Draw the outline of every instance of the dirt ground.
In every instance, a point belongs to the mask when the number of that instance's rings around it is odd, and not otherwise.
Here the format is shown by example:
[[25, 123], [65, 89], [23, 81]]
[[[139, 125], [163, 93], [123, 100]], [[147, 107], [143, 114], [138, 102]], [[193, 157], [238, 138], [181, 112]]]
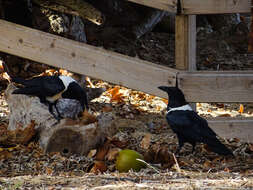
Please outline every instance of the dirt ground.
[[[242, 142], [238, 139], [220, 139], [235, 154], [235, 158], [225, 158], [208, 151], [204, 145], [197, 145], [195, 153], [191, 155], [191, 145], [185, 145], [180, 154], [176, 155], [175, 159], [171, 157], [177, 146], [177, 138], [167, 125], [164, 116], [166, 105], [166, 100], [139, 92], [110, 84], [96, 79], [91, 81], [95, 87], [103, 87], [108, 90], [99, 98], [92, 101], [90, 106], [94, 114], [99, 114], [102, 110], [109, 109], [119, 118], [118, 131], [113, 137], [123, 144], [123, 148], [133, 149], [143, 154], [146, 160], [157, 168], [158, 172], [149, 168], [143, 169], [139, 172], [119, 173], [115, 170], [115, 157], [109, 159], [105, 156], [103, 163], [108, 167], [105, 173], [90, 172], [94, 165], [95, 156], [89, 157], [74, 155], [67, 157], [58, 153], [50, 154], [43, 153], [35, 140], [26, 145], [19, 145], [11, 147], [0, 147], [0, 189], [123, 189], [127, 188], [132, 189], [253, 189], [253, 143]], [[197, 70], [253, 70], [253, 54], [246, 53], [247, 44], [238, 42], [242, 37], [238, 34], [232, 34], [216, 32], [208, 32], [203, 29], [199, 28], [198, 32], [197, 55]], [[104, 48], [171, 67], [175, 67], [174, 62], [174, 35], [156, 32], [150, 32], [137, 41], [127, 41], [123, 38], [101, 43], [95, 40], [88, 43], [103, 47]], [[239, 113], [239, 104], [215, 104], [199, 103], [196, 110], [204, 117], [208, 116], [217, 117], [225, 113], [232, 117], [253, 117], [253, 105], [244, 103], [244, 113]], [[9, 107], [1, 94], [0, 126], [4, 127], [8, 122]], [[113, 144], [110, 150], [119, 146]], [[99, 146], [95, 151], [99, 151]]]

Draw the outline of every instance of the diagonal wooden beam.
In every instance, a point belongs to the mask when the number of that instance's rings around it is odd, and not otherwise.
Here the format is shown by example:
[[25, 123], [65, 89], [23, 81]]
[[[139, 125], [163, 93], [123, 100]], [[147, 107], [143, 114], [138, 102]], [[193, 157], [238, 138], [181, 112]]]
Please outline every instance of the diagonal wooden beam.
[[177, 70], [155, 64], [135, 58], [127, 56], [82, 43], [71, 40], [58, 36], [22, 26], [2, 20], [0, 20], [0, 51], [4, 52], [42, 63], [57, 67], [66, 69], [77, 73], [86, 75], [105, 80], [109, 82], [122, 85], [130, 88], [139, 90], [148, 93], [166, 97], [157, 87], [161, 85], [175, 85]]

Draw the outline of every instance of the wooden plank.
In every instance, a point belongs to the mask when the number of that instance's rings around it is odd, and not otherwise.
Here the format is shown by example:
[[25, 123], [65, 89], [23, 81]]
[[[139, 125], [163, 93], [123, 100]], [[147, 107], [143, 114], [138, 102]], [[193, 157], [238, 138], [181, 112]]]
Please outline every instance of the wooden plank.
[[0, 51], [4, 52], [25, 58], [38, 62], [65, 69], [82, 74], [105, 80], [109, 82], [119, 84], [133, 89], [137, 89], [150, 94], [166, 97], [166, 95], [160, 90], [157, 87], [161, 85], [175, 85], [176, 77], [176, 70], [161, 66], [152, 63], [105, 50], [100, 48], [81, 43], [61, 37], [18, 25], [2, 20], [0, 20], [0, 34], [1, 38], [0, 43]]
[[189, 28], [188, 17], [187, 15], [176, 15], [175, 22], [175, 63], [177, 69], [183, 70], [187, 70], [188, 68], [188, 61], [189, 51], [188, 53], [189, 48], [188, 31]]
[[182, 14], [215, 14], [234, 13], [249, 13], [250, 11], [251, 4], [251, 0], [181, 0], [182, 8]]
[[190, 102], [253, 102], [253, 71], [221, 72], [207, 72], [197, 71], [195, 72], [180, 72], [178, 75], [178, 82], [179, 88], [181, 88], [186, 95], [186, 99]]
[[148, 0], [128, 0], [128, 1], [143, 5], [151, 7], [158, 9], [164, 10], [172, 13], [176, 13], [177, 9], [177, 0], [154, 0], [156, 1]]
[[197, 34], [196, 29], [196, 15], [189, 15], [188, 18], [188, 70], [191, 71], [195, 71], [196, 69], [196, 42], [197, 44], [196, 38]]
[[213, 119], [208, 119], [209, 126], [221, 137], [224, 138], [238, 138], [242, 141], [247, 142], [253, 142], [253, 132], [252, 134], [253, 128], [253, 118], [211, 118]]
[[176, 17], [175, 46], [175, 60], [176, 68], [182, 70], [187, 70], [192, 71], [196, 70], [196, 16], [194, 15], [177, 15]]

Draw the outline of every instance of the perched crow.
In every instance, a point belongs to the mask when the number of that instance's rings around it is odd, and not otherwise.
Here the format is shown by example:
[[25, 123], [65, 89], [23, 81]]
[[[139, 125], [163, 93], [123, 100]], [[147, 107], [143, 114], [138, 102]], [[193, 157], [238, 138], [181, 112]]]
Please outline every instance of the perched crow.
[[[26, 80], [19, 78], [12, 78], [12, 81], [16, 83], [24, 85], [23, 86], [23, 88], [20, 88], [13, 91], [13, 94], [20, 94], [31, 95], [39, 97], [41, 103], [48, 104], [49, 108], [49, 112], [59, 121], [61, 117], [56, 105], [58, 100], [61, 98], [74, 99], [78, 100], [80, 102], [83, 109], [88, 109], [88, 103], [86, 91], [78, 84], [75, 80], [68, 76], [40, 76], [27, 80]], [[58, 116], [54, 114], [53, 110], [53, 106], [54, 106], [58, 114]]]
[[208, 145], [209, 148], [214, 152], [221, 155], [233, 155], [233, 153], [224, 145], [217, 139], [217, 135], [212, 129], [208, 127], [208, 124], [206, 120], [198, 115], [190, 106], [186, 101], [184, 95], [181, 90], [177, 87], [172, 87], [160, 86], [158, 88], [168, 93], [169, 98], [169, 102], [167, 108], [167, 112], [166, 117], [167, 121], [171, 128], [176, 134], [178, 138], [179, 146], [176, 152], [178, 153], [186, 141], [192, 145], [192, 152], [194, 152], [194, 149], [197, 142], [201, 142]]

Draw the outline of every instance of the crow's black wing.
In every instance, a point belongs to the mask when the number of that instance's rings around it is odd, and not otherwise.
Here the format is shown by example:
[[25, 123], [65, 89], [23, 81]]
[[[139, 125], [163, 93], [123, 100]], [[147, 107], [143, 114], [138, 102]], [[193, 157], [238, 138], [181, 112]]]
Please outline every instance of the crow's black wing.
[[45, 78], [42, 83], [42, 89], [44, 90], [45, 94], [45, 96], [54, 96], [54, 95], [59, 93], [62, 92], [65, 88], [64, 84], [63, 83], [59, 78], [59, 77], [52, 76], [51, 78]]
[[199, 116], [196, 112], [192, 111], [186, 111], [176, 110], [178, 111], [173, 111], [167, 114], [166, 117], [168, 123], [172, 128], [174, 132], [182, 135], [188, 139], [192, 139], [194, 141], [201, 142], [205, 142], [206, 137], [207, 138], [216, 138], [216, 134], [212, 129], [208, 127], [208, 125], [207, 121]]
[[24, 87], [13, 91], [14, 94], [22, 94], [40, 96], [52, 96], [59, 93], [65, 89], [63, 82], [57, 77], [55, 76], [41, 76], [39, 77], [35, 77], [31, 79], [27, 80], [25, 80], [17, 78], [13, 79], [13, 83], [14, 82], [24, 85]]
[[187, 142], [202, 142], [208, 145], [208, 146], [212, 151], [222, 155], [233, 155], [233, 153], [224, 145], [219, 141], [216, 134], [212, 129], [208, 127], [208, 125], [207, 121], [199, 116], [196, 112], [190, 111], [181, 111], [177, 110], [179, 111], [174, 111], [167, 114], [166, 118], [168, 122], [172, 128], [175, 133], [176, 133]]

